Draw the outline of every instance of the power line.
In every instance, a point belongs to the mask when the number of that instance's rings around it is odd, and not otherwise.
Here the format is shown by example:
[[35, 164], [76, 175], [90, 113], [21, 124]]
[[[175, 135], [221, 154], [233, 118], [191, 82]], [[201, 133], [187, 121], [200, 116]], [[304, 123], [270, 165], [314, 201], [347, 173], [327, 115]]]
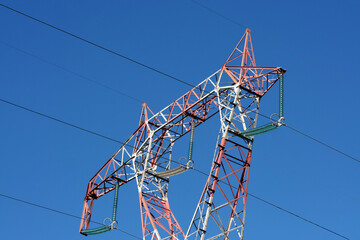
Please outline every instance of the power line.
[[[50, 116], [31, 109], [11, 102], [0, 98], [0, 101], [19, 108], [36, 114], [47, 118], [58, 122], [72, 127], [89, 133], [109, 140], [122, 144], [124, 144], [124, 142], [111, 138], [96, 132], [86, 129], [59, 119]], [[313, 137], [297, 129], [286, 124], [283, 125], [286, 126], [286, 127], [308, 138], [321, 144], [326, 147], [335, 151], [355, 161], [360, 163], [360, 160], [344, 152], [337, 149], [337, 148], [333, 147], [328, 144]], [[271, 120], [271, 118], [267, 116], [260, 113], [257, 113], [261, 116], [270, 120]]]
[[[124, 142], [111, 138], [99, 133], [83, 128], [68, 122], [50, 116], [31, 109], [11, 102], [0, 98], [0, 101], [19, 108], [36, 114], [47, 118], [58, 122], [72, 127], [86, 132], [106, 139], [122, 144], [124, 144]], [[337, 148], [333, 147], [328, 144], [317, 139], [301, 131], [286, 124], [283, 125], [286, 126], [286, 127], [300, 134], [329, 148], [355, 161], [360, 163], [360, 160], [344, 152], [337, 149]], [[260, 113], [258, 114], [263, 117], [271, 120], [271, 118], [267, 116]]]
[[250, 196], [265, 203], [278, 209], [296, 217], [313, 225], [323, 229], [329, 232], [345, 239], [350, 240], [349, 238], [342, 235], [332, 230], [314, 222], [305, 218], [300, 216], [300, 215], [294, 213], [279, 206], [269, 202], [263, 199], [252, 194], [248, 193]]
[[286, 124], [285, 126], [290, 129], [306, 137], [323, 145], [349, 158], [360, 163], [360, 160], [342, 151], [338, 150], [338, 149], [333, 147], [328, 144], [313, 137], [301, 131], [290, 126]]
[[[31, 109], [11, 102], [0, 98], [0, 101], [19, 108], [36, 114], [50, 119], [58, 122], [72, 127], [89, 133], [109, 140], [122, 144], [124, 144], [124, 142], [111, 138], [96, 132], [83, 128], [78, 126], [50, 116]], [[337, 148], [333, 147], [328, 144], [313, 137], [287, 124], [283, 124], [283, 125], [292, 130], [306, 137], [323, 145], [343, 155], [360, 163], [360, 160], [344, 152], [337, 149]], [[270, 120], [272, 120], [270, 117], [260, 113], [257, 113], [261, 116]]]
[[[289, 214], [293, 216], [309, 223], [320, 228], [345, 239], [350, 240], [349, 238], [342, 235], [334, 231], [319, 224], [314, 222], [295, 213], [291, 211], [285, 209], [277, 205], [263, 199], [253, 194], [249, 193], [246, 193], [250, 196], [260, 201], [278, 209]], [[209, 175], [200, 170], [193, 168], [192, 168], [193, 170], [206, 176], [208, 176]], [[221, 182], [226, 185], [233, 187], [235, 186], [233, 186], [223, 180], [218, 180]]]
[[[75, 128], [92, 134], [106, 139], [112, 141], [119, 143], [124, 144], [123, 142], [117, 140], [103, 135], [83, 128], [75, 125], [55, 118], [45, 114], [36, 111], [19, 105], [2, 99], [0, 99], [3, 102], [19, 108], [39, 115], [58, 122]], [[346, 239], [349, 239], [329, 229], [298, 215], [290, 211], [280, 207], [261, 198], [251, 194], [247, 194], [270, 205], [275, 207], [296, 217], [312, 224], [330, 232]], [[198, 172], [204, 175], [208, 176], [209, 175], [200, 170], [193, 168], [193, 170]], [[263, 115], [264, 116], [268, 118], [267, 116]], [[226, 181], [225, 184], [227, 184]]]
[[58, 122], [69, 126], [83, 131], [99, 137], [101, 137], [121, 144], [125, 144], [124, 143], [120, 141], [106, 136], [96, 132], [83, 128], [68, 122], [58, 119], [31, 109], [17, 104], [11, 102], [0, 98], [0, 101], [24, 110], [34, 113], [41, 116]]
[[[4, 7], [10, 10], [54, 29], [85, 42], [113, 54], [146, 68], [168, 77], [192, 87], [195, 86], [182, 80], [165, 73], [159, 70], [144, 64], [112, 50], [78, 36], [67, 31], [45, 22], [29, 15], [19, 11], [0, 3], [0, 6]], [[107, 137], [103, 135], [80, 127], [44, 114], [41, 113], [10, 102], [3, 99], [0, 99], [2, 101], [9, 104], [23, 109], [67, 125], [106, 139], [119, 143], [123, 144], [123, 142]], [[251, 194], [248, 194], [251, 196], [268, 204], [288, 213], [317, 226], [326, 230], [332, 233], [347, 239], [349, 239], [333, 231], [304, 218], [280, 207], [264, 200]], [[360, 160], [359, 160], [319, 140], [292, 127], [285, 125], [287, 127], [319, 143], [352, 159], [360, 163]], [[229, 18], [195, 1], [192, 1], [198, 4], [212, 12], [236, 24], [241, 26], [245, 26], [236, 22]], [[47, 62], [69, 72], [73, 72], [55, 64]], [[90, 80], [107, 88], [115, 90], [96, 81]], [[86, 79], [87, 78], [76, 73], [75, 74], [81, 77]], [[129, 97], [134, 99], [133, 97], [123, 94]], [[43, 61], [45, 60], [36, 57]], [[32, 54], [26, 53], [30, 56]], [[66, 214], [70, 216], [72, 215]]]
[[144, 101], [120, 91], [105, 84], [99, 81], [90, 78], [76, 72], [72, 70], [67, 69], [67, 68], [47, 60], [40, 57], [34, 54], [28, 52], [24, 50], [7, 43], [0, 40], [0, 44], [2, 44], [10, 48], [27, 55], [32, 57], [40, 61], [53, 66], [64, 71], [74, 75], [88, 81], [107, 89], [119, 94], [125, 96], [134, 100], [141, 103]]
[[[333, 147], [326, 143], [299, 130], [287, 124], [282, 124], [286, 127], [308, 138], [321, 144], [326, 147], [335, 151], [353, 160], [360, 163], [360, 160], [338, 149], [334, 147]], [[271, 118], [263, 114], [259, 113], [257, 113], [261, 116], [270, 120], [272, 120]]]
[[[13, 197], [3, 194], [0, 193], [0, 196], [6, 198], [23, 203], [28, 204], [28, 205], [44, 209], [45, 210], [50, 211], [67, 216], [75, 218], [82, 220], [84, 218], [69, 213], [52, 208], [47, 207], [39, 204], [37, 204], [27, 201], [17, 198]], [[128, 232], [123, 230], [116, 227], [115, 229], [121, 232], [138, 239], [143, 239], [139, 237]], [[91, 220], [90, 222], [105, 226], [102, 223], [94, 221]]]
[[[5, 45], [18, 51], [35, 58], [41, 61], [54, 66], [65, 71], [70, 73], [101, 86], [113, 91], [130, 98], [139, 102], [143, 102], [141, 100], [119, 91], [106, 85], [102, 83], [84, 76], [66, 68], [46, 60], [39, 57], [23, 50], [13, 46], [7, 43], [0, 41], [0, 43]], [[329, 148], [349, 158], [360, 163], [360, 160], [334, 147], [330, 146], [330, 145], [311, 136], [287, 124], [283, 124], [288, 128], [306, 137], [323, 145], [324, 146]], [[92, 134], [101, 135], [101, 134], [90, 131], [66, 122], [44, 114], [38, 112], [16, 104], [10, 102], [3, 99], [0, 100], [4, 102], [23, 109], [37, 114], [51, 119], [79, 129], [83, 130]], [[270, 120], [270, 117], [260, 113], [257, 113], [261, 116]], [[124, 143], [115, 139], [115, 142], [123, 144]]]
[[231, 22], [236, 25], [246, 28], [247, 28], [246, 26], [242, 24], [237, 22], [230, 18], [222, 14], [221, 13], [216, 11], [201, 3], [194, 0], [190, 0], [194, 3], [214, 14], [229, 21], [230, 22]]
[[[292, 212], [259, 197], [250, 193], [248, 193], [248, 195], [258, 200], [276, 208], [289, 214], [309, 223], [325, 230], [331, 233], [346, 239], [350, 240], [350, 239], [334, 231], [323, 226]], [[69, 213], [52, 208], [37, 204], [17, 198], [13, 197], [3, 194], [0, 193], [0, 196], [6, 198], [16, 201], [20, 202], [36, 207], [40, 208], [57, 213], [82, 220], [84, 218]], [[140, 239], [142, 239], [126, 231], [122, 230], [118, 228], [115, 228], [115, 229], [135, 238]], [[206, 176], [208, 176], [206, 173], [200, 170], [193, 168], [193, 170], [202, 174]], [[96, 224], [103, 225], [105, 225], [99, 222], [95, 221], [94, 221], [90, 221]], [[220, 182], [225, 183], [223, 184], [230, 185], [222, 180]]]
[[[196, 87], [195, 86], [187, 82], [170, 75], [137, 61], [112, 50], [90, 41], [83, 38], [46, 22], [38, 19], [22, 12], [0, 3], [0, 7], [1, 6], [16, 13], [20, 14], [35, 21], [45, 25], [73, 37], [92, 45], [113, 54], [123, 58], [144, 67], [161, 74], [170, 78], [177, 81], [192, 87]], [[360, 162], [360, 160], [345, 153], [319, 140], [292, 127], [288, 126], [287, 127], [315, 141], [337, 152], [358, 162]], [[219, 16], [224, 18], [232, 22], [237, 25], [245, 27], [245, 26], [231, 19], [200, 3], [193, 0], [191, 1], [195, 3]], [[270, 118], [267, 115], [266, 118]], [[60, 119], [55, 121], [61, 121]], [[46, 116], [50, 118], [52, 117]], [[75, 127], [77, 126], [72, 126]]]
[[196, 87], [195, 86], [189, 83], [171, 75], [157, 69], [153, 67], [151, 67], [145, 64], [126, 56], [120, 53], [100, 45], [77, 35], [60, 28], [48, 23], [44, 21], [29, 15], [25, 13], [10, 7], [1, 3], [0, 2], [0, 6], [26, 17], [56, 30], [82, 41], [115, 55], [141, 66], [165, 76], [182, 83], [192, 87]]
[[[139, 99], [115, 89], [100, 82], [89, 78], [75, 72], [57, 64], [51, 62], [21, 49], [13, 46], [9, 44], [2, 41], [0, 41], [0, 43], [8, 47], [16, 50], [37, 59], [41, 61], [54, 66], [67, 72], [94, 83], [108, 89], [125, 96], [139, 102], [144, 102]], [[360, 163], [360, 160], [334, 147], [330, 146], [330, 145], [311, 136], [287, 124], [283, 125], [296, 132], [325, 146], [351, 159]], [[270, 120], [271, 120], [271, 118], [267, 116], [260, 113], [259, 114], [259, 115]], [[15, 104], [10, 103], [5, 100], [1, 99], [1, 101], [3, 101], [18, 107], [23, 108]], [[25, 108], [24, 109], [32, 112], [34, 111], [29, 109]], [[33, 112], [40, 115], [43, 115], [37, 112]], [[45, 117], [52, 118], [54, 117], [47, 116]], [[195, 1], [194, 1], [195, 3], [199, 4], [201, 4]], [[62, 121], [57, 119], [56, 121]], [[77, 128], [79, 128], [76, 126], [72, 126]]]
[[[310, 61], [326, 70], [327, 71], [332, 70], [333, 74], [335, 74], [341, 78], [345, 77], [344, 76], [334, 71], [327, 66], [323, 64], [320, 62], [316, 61], [312, 58], [308, 57], [305, 55], [300, 53], [294, 49], [279, 42], [274, 40], [267, 35], [260, 32], [257, 34], [261, 35], [268, 40], [268, 41], [273, 43], [273, 44], [283, 48], [287, 51], [291, 52], [292, 54], [297, 56], [298, 57], [302, 58], [307, 61]], [[247, 26], [236, 21], [209, 7], [197, 1], [193, 0], [191, 0], [191, 1], [199, 6], [204, 9], [238, 26], [242, 27], [247, 28]], [[353, 81], [354, 83], [359, 84], [359, 82], [357, 81]]]
[[[56, 118], [39, 112], [31, 109], [11, 102], [0, 98], [0, 101], [19, 108], [36, 114], [47, 118], [58, 122], [72, 127], [89, 133], [109, 140], [122, 144], [124, 144], [124, 142], [111, 138], [101, 134], [81, 127]], [[329, 148], [355, 161], [360, 163], [360, 160], [344, 152], [337, 149], [337, 148], [333, 147], [328, 144], [313, 137], [301, 131], [286, 124], [284, 124], [284, 126], [300, 134]], [[266, 118], [271, 120], [271, 118], [267, 116], [260, 113], [259, 114], [259, 115]]]

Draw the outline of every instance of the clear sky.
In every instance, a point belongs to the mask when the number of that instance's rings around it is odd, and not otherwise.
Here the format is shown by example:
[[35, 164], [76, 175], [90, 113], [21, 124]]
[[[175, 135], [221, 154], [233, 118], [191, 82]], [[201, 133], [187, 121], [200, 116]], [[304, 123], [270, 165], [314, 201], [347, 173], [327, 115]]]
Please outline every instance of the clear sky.
[[[287, 69], [285, 80], [285, 116], [288, 124], [359, 159], [360, 130], [359, 125], [359, 78], [355, 70], [359, 69], [360, 41], [360, 3], [356, 1], [200, 1], [239, 24], [235, 24], [189, 0], [179, 1], [40, 1], [4, 1], [2, 3], [33, 16], [195, 85], [219, 69], [227, 58], [247, 27], [251, 29], [257, 65], [264, 66], [280, 66]], [[142, 102], [146, 102], [153, 111], [157, 112], [188, 90], [188, 86], [137, 65], [0, 7], [0, 98], [13, 102], [121, 141], [125, 141], [137, 127]], [[79, 216], [82, 210], [83, 200], [88, 180], [121, 145], [0, 102], [0, 173], [1, 193]], [[284, 127], [256, 137], [254, 144], [249, 190], [253, 194], [352, 239], [360, 239], [359, 218], [360, 212], [359, 163]], [[85, 239], [78, 231], [80, 220], [0, 197], [0, 239]], [[264, 239], [342, 239], [337, 236], [257, 200], [249, 196], [245, 232], [245, 240]], [[172, 209], [183, 228], [187, 228], [207, 177], [193, 171], [171, 178], [169, 197]], [[135, 182], [120, 189], [118, 219], [120, 228], [141, 237], [141, 226], [137, 193]], [[196, 130], [193, 158], [197, 169], [208, 172], [219, 126], [218, 115]], [[93, 220], [100, 222], [111, 215], [112, 195], [95, 203]], [[277, 103], [271, 100], [275, 93], [263, 99], [261, 113], [268, 115], [276, 111]], [[113, 231], [99, 236], [91, 236], [86, 239], [136, 239], [118, 231]], [[187, 155], [187, 147], [178, 147], [177, 156]], [[101, 86], [94, 81], [110, 87], [116, 91]], [[186, 138], [179, 146], [188, 144]]]

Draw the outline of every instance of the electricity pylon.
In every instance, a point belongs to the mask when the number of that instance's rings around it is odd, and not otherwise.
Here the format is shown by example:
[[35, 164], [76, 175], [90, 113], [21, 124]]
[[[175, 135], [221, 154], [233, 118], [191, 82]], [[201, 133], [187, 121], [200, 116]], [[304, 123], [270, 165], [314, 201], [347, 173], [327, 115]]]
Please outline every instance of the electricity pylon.
[[[282, 105], [280, 111], [278, 120], [257, 128], [257, 123], [260, 101], [266, 92], [280, 79], [282, 92], [282, 81], [285, 70], [279, 67], [260, 67], [256, 66], [249, 28], [245, 33], [227, 60], [219, 70], [159, 112], [155, 114], [144, 103], [138, 127], [130, 137], [89, 181], [85, 197], [80, 232], [85, 235], [101, 233], [109, 230], [115, 227], [116, 203], [115, 199], [113, 217], [106, 226], [95, 229], [89, 229], [94, 200], [106, 194], [115, 189], [117, 198], [118, 188], [135, 179], [138, 188], [141, 216], [143, 239], [239, 239], [243, 238], [251, 156], [254, 136], [261, 133], [277, 128], [283, 120]], [[172, 160], [172, 149], [176, 141], [190, 131], [192, 139], [195, 128], [219, 112], [221, 128], [215, 156], [212, 162], [211, 170], [188, 230], [184, 233], [171, 210], [167, 195], [170, 177], [183, 172], [191, 167], [192, 140], [187, 161], [180, 163]], [[282, 93], [279, 100], [282, 103]]]

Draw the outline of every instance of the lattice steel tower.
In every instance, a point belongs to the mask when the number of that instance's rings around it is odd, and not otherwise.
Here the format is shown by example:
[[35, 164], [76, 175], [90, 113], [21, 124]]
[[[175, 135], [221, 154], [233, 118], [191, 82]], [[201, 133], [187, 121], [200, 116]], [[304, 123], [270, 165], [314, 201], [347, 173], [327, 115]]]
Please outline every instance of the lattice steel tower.
[[[119, 188], [132, 180], [136, 180], [139, 196], [143, 239], [226, 239], [242, 239], [244, 228], [251, 158], [254, 136], [274, 129], [281, 125], [284, 119], [282, 106], [283, 76], [285, 70], [279, 67], [260, 67], [256, 66], [249, 28], [245, 33], [227, 60], [219, 70], [159, 112], [155, 114], [144, 103], [138, 128], [94, 176], [89, 181], [85, 197], [80, 232], [85, 235], [96, 234], [110, 230], [116, 226], [116, 207]], [[170, 208], [169, 201], [167, 195], [170, 177], [185, 171], [192, 167], [192, 141], [195, 128], [219, 112], [220, 118], [220, 134], [210, 173], [190, 224], [186, 232], [181, 228]], [[279, 80], [280, 90], [280, 109], [276, 120], [266, 125], [257, 127], [257, 121], [261, 97]], [[108, 225], [94, 229], [89, 228], [94, 201], [115, 189], [115, 196], [113, 216]], [[189, 156], [182, 164], [172, 160], [172, 149], [177, 139], [191, 132], [189, 152]]]

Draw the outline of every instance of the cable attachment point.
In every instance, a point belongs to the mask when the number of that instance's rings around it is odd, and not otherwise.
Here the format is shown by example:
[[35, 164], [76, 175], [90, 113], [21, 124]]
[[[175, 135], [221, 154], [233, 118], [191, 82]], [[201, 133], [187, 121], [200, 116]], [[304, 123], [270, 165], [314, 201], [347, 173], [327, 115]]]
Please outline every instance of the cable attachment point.
[[[112, 229], [116, 228], [118, 223], [117, 221], [113, 221], [109, 218], [105, 218], [103, 222], [104, 225], [109, 228]], [[109, 223], [110, 221], [110, 224], [107, 224], [107, 222]]]
[[183, 157], [182, 156], [179, 160], [179, 165], [184, 167], [188, 169], [189, 168], [193, 168], [194, 161], [192, 160], [188, 160], [187, 158]]
[[280, 118], [280, 115], [276, 113], [273, 113], [270, 117], [271, 122], [277, 126], [279, 127], [283, 125], [287, 125], [285, 123], [285, 117], [281, 116]]

